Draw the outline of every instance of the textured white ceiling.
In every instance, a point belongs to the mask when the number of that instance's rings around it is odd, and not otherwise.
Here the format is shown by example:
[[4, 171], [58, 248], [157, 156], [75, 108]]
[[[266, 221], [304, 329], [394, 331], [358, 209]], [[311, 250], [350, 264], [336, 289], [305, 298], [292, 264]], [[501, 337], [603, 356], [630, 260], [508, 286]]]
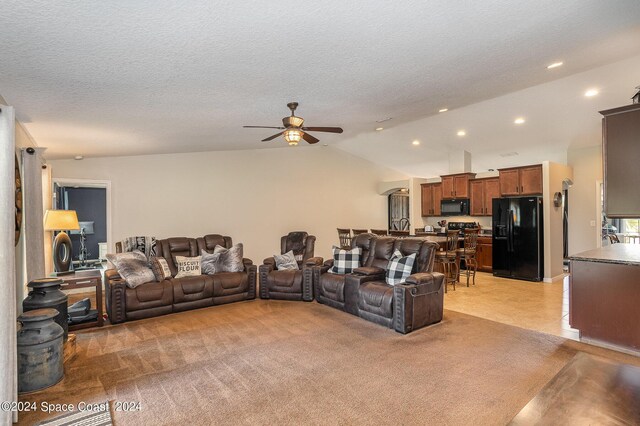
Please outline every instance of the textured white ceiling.
[[[603, 1], [599, 0], [461, 1], [337, 1], [169, 1], [148, 0], [101, 2], [93, 1], [3, 0], [0, 16], [0, 93], [17, 108], [18, 117], [51, 158], [196, 151], [266, 147], [285, 143], [279, 139], [268, 144], [258, 142], [271, 131], [241, 129], [243, 124], [276, 125], [287, 112], [286, 103], [295, 99], [301, 103], [298, 113], [311, 125], [342, 125], [345, 135], [315, 134], [330, 145], [374, 129], [376, 120], [393, 117], [385, 126], [394, 126], [434, 114], [441, 107], [457, 108], [619, 60], [640, 53], [640, 1], [634, 0]], [[560, 59], [567, 65], [549, 73], [543, 66]]]
[[[462, 170], [449, 170], [449, 153], [455, 154], [464, 150], [471, 152], [473, 172], [485, 172], [489, 169], [539, 163], [546, 160], [566, 163], [568, 149], [599, 145], [601, 141], [601, 115], [599, 111], [629, 104], [640, 83], [640, 54], [628, 59], [491, 99], [387, 129], [342, 140], [335, 144], [339, 148], [409, 175], [428, 178]], [[585, 92], [591, 89], [599, 90], [598, 96], [584, 97]], [[524, 124], [516, 125], [513, 121], [520, 116], [526, 120]], [[466, 137], [457, 137], [457, 130], [466, 130]], [[411, 145], [417, 139], [421, 145]]]

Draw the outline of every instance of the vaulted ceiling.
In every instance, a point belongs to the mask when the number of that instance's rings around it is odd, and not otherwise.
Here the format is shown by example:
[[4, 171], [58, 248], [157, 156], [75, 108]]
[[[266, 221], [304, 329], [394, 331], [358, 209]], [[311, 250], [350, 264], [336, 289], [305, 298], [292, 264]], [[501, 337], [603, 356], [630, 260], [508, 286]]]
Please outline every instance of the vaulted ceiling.
[[[242, 124], [277, 125], [288, 112], [286, 103], [293, 100], [301, 102], [297, 113], [311, 126], [340, 125], [346, 130], [343, 135], [315, 134], [323, 141], [366, 157], [376, 150], [384, 157], [392, 141], [385, 139], [370, 146], [361, 141], [364, 134], [381, 137], [372, 130], [380, 125], [390, 129], [437, 114], [440, 108], [449, 107], [451, 124], [437, 121], [432, 124], [458, 126], [455, 110], [640, 54], [640, 2], [634, 0], [602, 1], [598, 0], [462, 1], [409, 0], [401, 2], [354, 0], [244, 2], [228, 1], [200, 1], [180, 2], [149, 0], [122, 2], [24, 0], [3, 2], [0, 18], [0, 94], [17, 109], [18, 117], [51, 158], [262, 148], [284, 145], [284, 141], [260, 142], [270, 131], [243, 129]], [[545, 66], [561, 59], [565, 66], [549, 71]], [[441, 152], [451, 148], [455, 142], [442, 141]], [[466, 119], [476, 120], [473, 107]], [[381, 125], [375, 122], [392, 117]]]

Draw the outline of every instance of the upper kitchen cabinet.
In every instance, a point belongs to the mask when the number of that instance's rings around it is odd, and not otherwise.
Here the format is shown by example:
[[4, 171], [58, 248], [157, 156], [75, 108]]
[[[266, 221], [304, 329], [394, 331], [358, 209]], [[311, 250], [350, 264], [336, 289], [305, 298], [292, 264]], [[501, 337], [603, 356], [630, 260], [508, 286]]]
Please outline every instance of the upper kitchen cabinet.
[[475, 173], [460, 173], [462, 174], [457, 174], [441, 176], [442, 182], [442, 199], [469, 198], [470, 196], [470, 179], [475, 177]]
[[441, 211], [442, 189], [441, 183], [432, 183], [428, 184], [422, 184], [421, 189], [422, 193], [421, 194], [422, 216], [441, 216]]
[[539, 195], [543, 193], [542, 165], [528, 166], [504, 169], [499, 169], [499, 191], [501, 196], [516, 196]]
[[640, 103], [599, 112], [604, 116], [602, 123], [603, 131], [604, 213], [610, 218], [640, 218], [640, 197], [636, 196], [640, 182], [640, 169], [638, 160], [640, 156]]
[[499, 178], [484, 178], [482, 179], [474, 179], [470, 181], [470, 214], [473, 216], [492, 216], [492, 199], [500, 197], [500, 187]]

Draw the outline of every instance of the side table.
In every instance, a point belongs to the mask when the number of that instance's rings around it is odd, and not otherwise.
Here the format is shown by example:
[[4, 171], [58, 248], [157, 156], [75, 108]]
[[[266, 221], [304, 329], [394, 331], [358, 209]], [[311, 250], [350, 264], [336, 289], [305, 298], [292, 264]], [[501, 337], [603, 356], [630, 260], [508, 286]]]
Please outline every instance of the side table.
[[83, 329], [97, 326], [98, 327], [103, 326], [102, 291], [102, 279], [100, 270], [92, 270], [90, 271], [79, 271], [73, 274], [58, 276], [58, 278], [62, 279], [64, 282], [61, 287], [62, 291], [83, 288], [88, 288], [95, 287], [96, 297], [96, 308], [98, 312], [97, 320], [69, 326], [69, 331]]

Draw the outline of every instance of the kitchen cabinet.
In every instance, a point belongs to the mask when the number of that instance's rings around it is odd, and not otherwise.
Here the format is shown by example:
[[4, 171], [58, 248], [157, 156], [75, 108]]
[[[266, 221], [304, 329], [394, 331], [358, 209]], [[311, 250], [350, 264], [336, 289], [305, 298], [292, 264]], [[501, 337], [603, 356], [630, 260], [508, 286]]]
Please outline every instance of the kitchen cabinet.
[[492, 272], [492, 237], [484, 236], [479, 236], [478, 239], [476, 253], [476, 260], [478, 264], [478, 270], [484, 272]]
[[469, 198], [470, 194], [470, 179], [475, 177], [475, 173], [464, 173], [458, 174], [441, 176], [442, 182], [442, 199]]
[[638, 158], [640, 158], [640, 145], [638, 141], [640, 133], [640, 104], [634, 104], [599, 112], [603, 115], [602, 126], [603, 131], [604, 199], [604, 213], [610, 218], [640, 218], [640, 197], [636, 196], [638, 185], [640, 185], [640, 167], [638, 167]]
[[441, 214], [442, 187], [441, 183], [433, 183], [429, 184], [421, 184], [421, 193], [422, 216], [440, 216]]
[[492, 216], [492, 199], [500, 197], [500, 189], [499, 178], [484, 178], [482, 179], [474, 179], [470, 181], [470, 214], [473, 216]]
[[528, 166], [504, 169], [499, 169], [499, 188], [501, 196], [514, 196], [541, 195], [543, 191], [542, 165]]

